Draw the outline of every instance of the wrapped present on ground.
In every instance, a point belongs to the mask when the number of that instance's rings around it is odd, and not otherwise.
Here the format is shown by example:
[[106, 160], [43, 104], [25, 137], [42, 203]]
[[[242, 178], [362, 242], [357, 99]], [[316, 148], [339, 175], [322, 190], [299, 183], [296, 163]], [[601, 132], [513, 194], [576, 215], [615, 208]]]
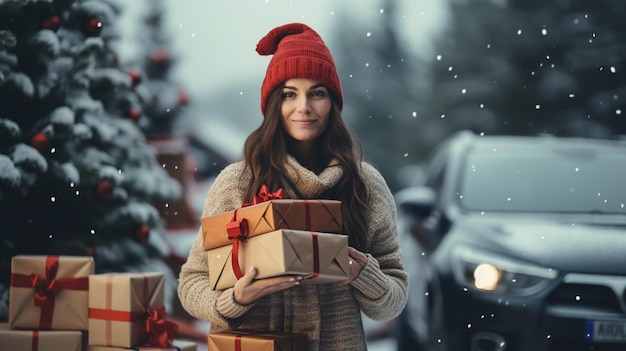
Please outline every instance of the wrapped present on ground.
[[61, 330], [28, 330], [10, 329], [8, 323], [0, 323], [0, 347], [2, 350], [21, 351], [82, 351], [84, 342], [83, 331]]
[[331, 233], [342, 233], [341, 202], [336, 200], [304, 200], [274, 199], [242, 207], [237, 210], [200, 218], [204, 240], [204, 249], [208, 250], [230, 244], [229, 234], [232, 238], [232, 230], [245, 231], [250, 237], [276, 230], [284, 229], [304, 230]]
[[128, 348], [119, 347], [101, 346], [90, 345], [87, 347], [87, 351], [152, 351], [197, 351], [197, 343], [190, 341], [185, 340], [181, 340], [175, 339], [171, 346], [165, 347], [143, 346], [139, 346]]
[[178, 326], [174, 323], [165, 320], [164, 295], [164, 274], [159, 272], [147, 272], [145, 273], [122, 273], [96, 274], [89, 277], [89, 325], [88, 341], [89, 345], [114, 346], [127, 348], [143, 345], [162, 347], [170, 346], [178, 331]]
[[257, 279], [290, 274], [307, 276], [301, 284], [316, 284], [343, 280], [349, 277], [348, 239], [347, 235], [286, 229], [282, 229], [249, 238], [243, 238], [235, 239], [233, 244], [206, 251], [208, 259], [210, 284], [213, 290], [221, 290], [234, 286], [235, 282], [243, 275], [242, 266], [245, 270], [253, 265], [257, 270]]
[[66, 256], [48, 256], [18, 255], [13, 257], [11, 263], [11, 278], [9, 294], [9, 324], [12, 329], [67, 330], [88, 330], [88, 303], [89, 275], [94, 274], [94, 262], [92, 257]]
[[306, 350], [306, 346], [307, 340], [304, 334], [285, 333], [239, 330], [237, 331], [229, 331], [210, 333], [208, 335], [208, 351], [301, 351]]

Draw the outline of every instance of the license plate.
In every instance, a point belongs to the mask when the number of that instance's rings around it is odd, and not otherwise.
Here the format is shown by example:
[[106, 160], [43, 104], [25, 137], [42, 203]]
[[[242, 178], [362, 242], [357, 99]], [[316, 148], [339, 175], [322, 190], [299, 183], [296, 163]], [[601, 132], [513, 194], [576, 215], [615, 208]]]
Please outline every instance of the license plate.
[[586, 322], [585, 338], [587, 341], [600, 342], [626, 342], [626, 321], [603, 321], [593, 320]]

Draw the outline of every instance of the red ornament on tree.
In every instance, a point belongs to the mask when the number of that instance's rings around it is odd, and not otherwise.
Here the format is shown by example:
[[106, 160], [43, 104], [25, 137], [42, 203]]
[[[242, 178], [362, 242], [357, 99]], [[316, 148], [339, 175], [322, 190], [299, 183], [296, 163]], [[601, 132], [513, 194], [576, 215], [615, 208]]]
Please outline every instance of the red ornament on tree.
[[131, 83], [133, 87], [135, 87], [141, 83], [141, 79], [142, 79], [141, 75], [138, 71], [132, 70], [134, 71], [130, 71], [128, 74], [131, 79]]
[[91, 17], [87, 22], [85, 25], [84, 32], [89, 36], [99, 36], [103, 28], [103, 22], [97, 17]]
[[131, 107], [128, 112], [128, 117], [132, 120], [137, 122], [141, 115], [141, 112], [139, 108], [137, 107]]
[[60, 18], [58, 15], [54, 15], [44, 19], [41, 24], [41, 28], [49, 29], [56, 32], [59, 29], [60, 25]]
[[108, 179], [103, 179], [98, 182], [98, 183], [96, 187], [96, 191], [98, 196], [102, 199], [106, 199], [110, 198], [113, 192], [113, 186], [112, 182]]
[[186, 90], [182, 89], [181, 88], [178, 92], [178, 104], [181, 105], [186, 105], [188, 104], [190, 99], [189, 96], [189, 95]]
[[47, 135], [41, 132], [34, 134], [31, 140], [31, 145], [35, 148], [40, 151], [44, 151], [48, 146], [49, 144], [49, 140]]
[[169, 59], [169, 55], [168, 50], [164, 47], [158, 47], [152, 52], [151, 56], [151, 60], [156, 63], [166, 63]]
[[150, 229], [150, 228], [146, 223], [142, 224], [138, 230], [135, 234], [135, 240], [140, 243], [144, 243], [149, 239]]

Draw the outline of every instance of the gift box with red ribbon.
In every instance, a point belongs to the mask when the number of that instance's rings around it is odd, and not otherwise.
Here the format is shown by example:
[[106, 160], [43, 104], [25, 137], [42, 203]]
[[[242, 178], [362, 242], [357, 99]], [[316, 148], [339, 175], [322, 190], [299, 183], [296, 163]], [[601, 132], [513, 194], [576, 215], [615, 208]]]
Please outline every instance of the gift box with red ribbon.
[[256, 267], [258, 279], [290, 274], [306, 276], [300, 284], [319, 284], [347, 279], [349, 274], [348, 235], [286, 229], [282, 229], [245, 239], [235, 239], [233, 244], [212, 249], [206, 251], [208, 260], [210, 285], [213, 290], [222, 290], [233, 286], [239, 278], [243, 276], [243, 270], [247, 269], [252, 266]]
[[62, 330], [88, 330], [88, 305], [89, 275], [94, 274], [94, 262], [92, 257], [66, 256], [17, 255], [12, 258], [11, 265], [11, 277], [9, 294], [9, 326], [13, 329]]
[[60, 350], [67, 351], [83, 351], [83, 331], [59, 330], [29, 330], [11, 329], [7, 323], [0, 323], [0, 346], [2, 350], [29, 351], [56, 351]]
[[277, 332], [264, 332], [256, 331], [239, 330], [235, 331], [229, 331], [208, 333], [208, 351], [299, 351], [306, 350], [306, 344], [307, 342], [306, 335], [302, 334]]
[[178, 328], [177, 324], [165, 320], [164, 295], [164, 273], [154, 272], [136, 273], [123, 273], [96, 274], [89, 277], [89, 306], [88, 341], [89, 345], [114, 346], [127, 348], [143, 345], [159, 347], [169, 347], [178, 333]]
[[281, 229], [289, 229], [313, 231], [331, 233], [342, 233], [341, 202], [336, 200], [323, 200], [319, 199], [301, 200], [283, 199], [282, 189], [270, 194], [267, 187], [263, 186], [252, 202], [243, 204], [239, 209], [211, 216], [202, 217], [200, 220], [202, 227], [204, 242], [204, 249], [207, 250], [231, 244], [234, 237], [242, 235], [250, 237]]
[[197, 343], [191, 341], [183, 340], [179, 340], [177, 339], [173, 341], [171, 346], [165, 347], [143, 346], [138, 346], [130, 348], [117, 347], [103, 346], [97, 346], [91, 345], [87, 347], [87, 351], [197, 351]]

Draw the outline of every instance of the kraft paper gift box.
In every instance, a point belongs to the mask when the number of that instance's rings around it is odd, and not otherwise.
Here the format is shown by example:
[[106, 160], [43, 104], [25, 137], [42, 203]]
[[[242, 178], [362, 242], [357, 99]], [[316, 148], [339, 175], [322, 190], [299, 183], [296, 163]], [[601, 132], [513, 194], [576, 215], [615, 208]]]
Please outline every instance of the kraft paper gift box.
[[227, 227], [234, 222], [245, 222], [247, 227], [247, 233], [249, 237], [281, 229], [288, 229], [305, 230], [330, 233], [342, 233], [341, 202], [336, 200], [305, 200], [275, 199], [240, 208], [234, 211], [227, 212], [212, 216], [208, 216], [200, 218], [204, 240], [204, 249], [208, 250], [230, 244]]
[[307, 340], [305, 334], [252, 331], [245, 331], [228, 331], [212, 333], [208, 333], [208, 351], [305, 351]]
[[171, 345], [171, 341], [177, 336], [177, 325], [164, 320], [165, 315], [164, 302], [164, 274], [159, 272], [130, 272], [128, 273], [118, 273], [96, 274], [89, 277], [89, 303], [88, 344], [95, 346], [114, 346], [128, 348], [140, 345], [146, 345], [166, 347]]
[[[249, 238], [242, 242], [220, 247], [206, 251], [208, 260], [210, 286], [215, 290], [221, 290], [234, 286], [237, 280], [236, 268], [244, 271], [253, 265], [257, 270], [257, 279], [283, 275], [303, 275], [307, 277], [301, 284], [317, 284], [347, 279], [349, 274], [348, 243], [348, 236], [339, 234], [314, 232], [286, 229], [282, 229]], [[235, 254], [238, 259], [239, 266], [233, 267], [233, 258]], [[238, 250], [235, 249], [238, 243]]]
[[0, 347], [3, 350], [20, 351], [83, 351], [83, 331], [59, 330], [26, 330], [10, 329], [8, 323], [0, 323]]
[[11, 265], [11, 279], [9, 293], [9, 326], [13, 329], [68, 330], [88, 330], [88, 276], [94, 273], [94, 262], [92, 257], [71, 256], [17, 255], [12, 258]]
[[141, 346], [132, 347], [132, 348], [115, 347], [103, 346], [89, 345], [86, 351], [197, 351], [197, 343], [190, 341], [177, 339], [173, 341], [172, 345], [168, 347]]

